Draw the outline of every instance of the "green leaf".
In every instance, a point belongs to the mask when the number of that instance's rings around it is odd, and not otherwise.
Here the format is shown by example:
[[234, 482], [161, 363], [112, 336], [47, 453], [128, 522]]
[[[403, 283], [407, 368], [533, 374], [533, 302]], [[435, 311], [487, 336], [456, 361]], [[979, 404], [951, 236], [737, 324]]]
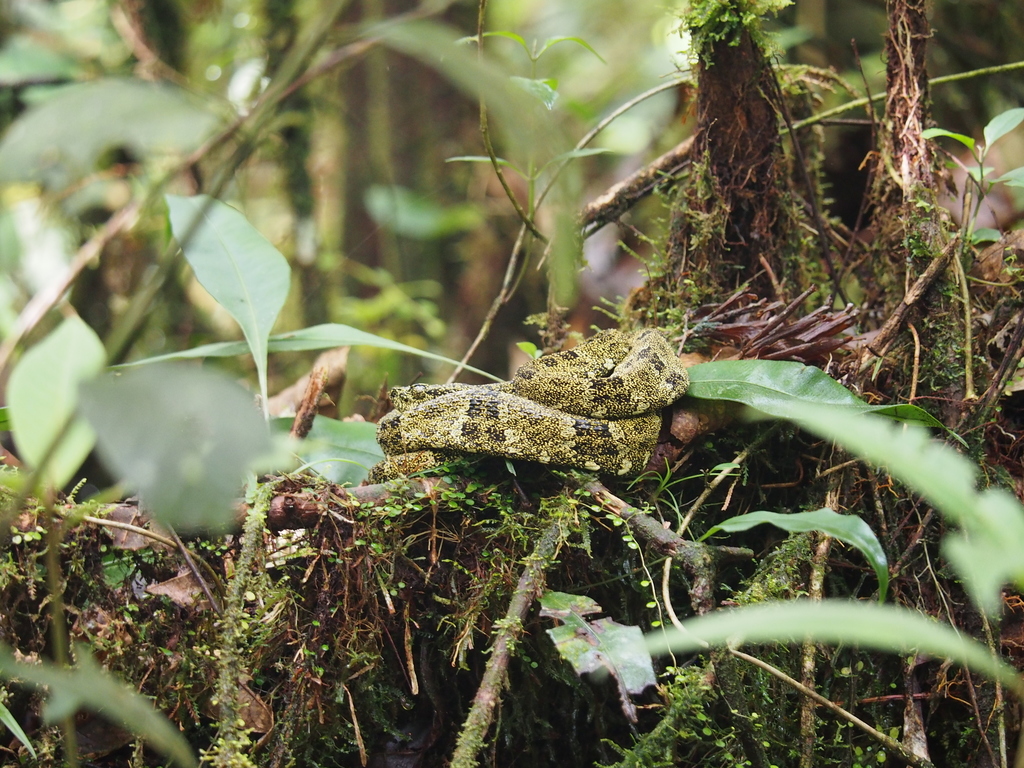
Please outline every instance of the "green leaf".
[[758, 511], [730, 518], [712, 527], [700, 540], [705, 540], [719, 531], [733, 532], [744, 531], [761, 524], [769, 523], [789, 532], [800, 532], [817, 531], [822, 532], [858, 549], [872, 565], [879, 582], [879, 602], [884, 602], [889, 580], [886, 554], [871, 528], [859, 516], [839, 514], [827, 507], [816, 510], [800, 513], [784, 514], [767, 511]]
[[285, 301], [290, 285], [290, 267], [280, 252], [250, 224], [241, 213], [221, 202], [204, 195], [189, 197], [166, 195], [173, 233], [182, 245], [183, 251], [198, 280], [214, 299], [230, 313], [241, 327], [254, 359], [263, 403], [267, 403], [267, 343], [270, 332]]
[[971, 242], [975, 244], [989, 242], [994, 242], [999, 240], [1001, 236], [999, 230], [992, 228], [987, 228], [983, 227], [975, 230], [971, 233]]
[[441, 206], [405, 187], [373, 185], [368, 188], [364, 196], [364, 204], [373, 221], [401, 235], [420, 240], [438, 239], [474, 229], [482, 223], [483, 218], [476, 205], [468, 204]]
[[[269, 352], [282, 352], [326, 349], [343, 346], [367, 346], [393, 350], [458, 366], [458, 361], [413, 347], [342, 324], [323, 324], [299, 330], [275, 335], [269, 339]], [[194, 358], [234, 356], [247, 353], [247, 346], [241, 342], [220, 342], [132, 362], [123, 367]], [[495, 381], [502, 381], [498, 377], [470, 366], [463, 366], [467, 370]]]
[[984, 131], [985, 146], [986, 152], [994, 142], [1016, 128], [1024, 119], [1024, 108], [1014, 108], [997, 115], [985, 126]]
[[[986, 611], [995, 611], [1000, 605], [999, 590], [993, 587], [1010, 581], [1024, 587], [1024, 552], [1019, 545], [1024, 539], [1024, 509], [1012, 494], [1000, 487], [976, 491], [977, 469], [974, 464], [943, 443], [931, 438], [925, 430], [912, 425], [897, 425], [870, 415], [841, 409], [808, 406], [795, 421], [809, 431], [834, 441], [856, 455], [886, 470], [929, 502], [948, 519], [960, 525], [967, 538], [954, 536], [946, 546], [973, 599]], [[968, 560], [968, 553], [973, 553], [976, 559]]]
[[607, 63], [596, 51], [591, 45], [581, 38], [570, 36], [559, 36], [546, 39], [536, 58], [539, 59], [541, 55], [554, 45], [563, 42], [572, 42], [576, 43], [595, 55], [602, 63]]
[[618, 687], [623, 710], [631, 722], [636, 722], [636, 710], [630, 699], [630, 694], [638, 694], [656, 682], [650, 655], [644, 647], [643, 636], [639, 627], [623, 625], [607, 618], [590, 621], [583, 617], [603, 610], [592, 598], [559, 592], [548, 592], [541, 596], [541, 616], [557, 619], [562, 625], [546, 630], [562, 658], [570, 663], [578, 675], [596, 672], [611, 673]]
[[783, 418], [799, 418], [807, 404], [842, 406], [860, 412], [872, 412], [897, 420], [945, 429], [944, 425], [918, 406], [900, 404], [894, 405], [869, 406], [840, 384], [819, 369], [796, 362], [753, 360], [737, 360], [705, 363], [691, 367], [689, 373], [691, 381], [687, 396], [701, 399], [733, 401], [747, 405], [771, 416]]
[[683, 622], [684, 632], [673, 629], [647, 634], [648, 647], [653, 654], [661, 654], [670, 650], [679, 653], [700, 651], [709, 646], [738, 647], [745, 644], [814, 642], [849, 645], [897, 653], [915, 652], [949, 660], [1000, 681], [1019, 697], [1024, 697], [1024, 684], [1018, 672], [983, 645], [952, 628], [917, 612], [893, 606], [838, 600], [814, 601], [801, 600], [758, 605], [718, 611]]
[[929, 128], [921, 132], [922, 137], [926, 139], [931, 139], [939, 137], [946, 137], [951, 138], [959, 142], [972, 151], [975, 146], [975, 142], [973, 138], [962, 134], [956, 133], [939, 128]]
[[7, 707], [0, 703], [0, 720], [27, 750], [33, 759], [37, 759], [37, 755], [29, 738], [13, 715]]
[[607, 154], [613, 151], [606, 148], [581, 148], [572, 150], [559, 154], [543, 165], [542, 170], [554, 164], [565, 162], [572, 159], [591, 156], [601, 154]]
[[979, 167], [975, 166], [976, 167], [968, 167], [967, 172], [969, 177], [976, 182], [981, 183], [982, 179], [986, 179], [994, 172], [994, 168], [990, 166]]
[[41, 343], [26, 352], [12, 373], [7, 391], [7, 403], [13, 435], [21, 456], [30, 467], [38, 468], [59, 437], [60, 443], [50, 457], [40, 478], [53, 488], [60, 489], [72, 478], [94, 445], [96, 435], [84, 420], [72, 418], [78, 401], [78, 388], [80, 383], [97, 375], [105, 363], [105, 349], [96, 334], [79, 317], [69, 317]]
[[[345, 422], [318, 415], [314, 419], [312, 429], [306, 438], [295, 446], [296, 453], [309, 468], [333, 483], [357, 485], [366, 478], [369, 468], [385, 458], [376, 440], [376, 425], [369, 422]], [[286, 432], [291, 428], [292, 419], [279, 419], [274, 421], [276, 429]]]
[[532, 59], [532, 57], [530, 49], [523, 37], [513, 32], [500, 30], [483, 32], [483, 37], [499, 37], [509, 39], [517, 42]]
[[[455, 156], [447, 158], [444, 162], [473, 162], [490, 164], [492, 162], [490, 157], [485, 155], [464, 155], [462, 156]], [[499, 157], [500, 158], [496, 158], [498, 165], [509, 167], [519, 171], [513, 165], [506, 160]]]
[[1012, 170], [998, 177], [990, 180], [994, 183], [999, 182], [1003, 183], [1008, 186], [1020, 188], [1024, 187], [1024, 167], [1020, 167]]
[[12, 86], [29, 85], [42, 81], [70, 79], [76, 75], [80, 69], [74, 59], [42, 44], [31, 36], [24, 34], [14, 34], [7, 39], [0, 51], [0, 86], [8, 87]]
[[9, 408], [3, 405], [0, 409], [0, 431], [6, 431], [10, 430]]
[[133, 156], [143, 159], [182, 154], [197, 148], [217, 127], [220, 120], [182, 89], [170, 85], [125, 78], [105, 78], [65, 87], [44, 102], [28, 110], [15, 120], [0, 142], [0, 184], [34, 180], [52, 189], [63, 189], [97, 170], [97, 161], [111, 148], [126, 148]]
[[557, 81], [551, 78], [541, 79], [536, 79], [513, 76], [509, 79], [516, 85], [526, 92], [532, 95], [542, 102], [548, 110], [552, 110], [558, 98], [557, 87]]
[[516, 343], [517, 348], [518, 348], [532, 359], [535, 359], [541, 356], [541, 350], [537, 348], [536, 344], [526, 341]]
[[266, 423], [261, 418], [250, 393], [223, 376], [191, 366], [166, 364], [106, 375], [81, 387], [81, 410], [96, 431], [98, 452], [108, 468], [138, 492], [144, 504], [160, 521], [182, 530], [224, 530], [234, 522], [236, 505], [246, 474], [257, 461], [270, 455], [273, 449]]
[[15, 683], [45, 690], [49, 693], [44, 715], [50, 723], [71, 716], [80, 709], [85, 708], [138, 736], [157, 751], [178, 765], [188, 768], [199, 766], [190, 746], [180, 731], [162, 714], [154, 708], [150, 700], [121, 684], [94, 661], [85, 645], [75, 646], [77, 665], [72, 669], [64, 669], [47, 662], [27, 663], [18, 661], [6, 646], [0, 644], [0, 674]]

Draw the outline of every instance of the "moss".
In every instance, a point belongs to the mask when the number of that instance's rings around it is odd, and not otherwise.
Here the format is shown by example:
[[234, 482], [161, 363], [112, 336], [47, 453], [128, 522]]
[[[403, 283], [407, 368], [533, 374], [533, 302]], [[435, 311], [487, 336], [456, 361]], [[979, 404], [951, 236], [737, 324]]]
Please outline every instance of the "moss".
[[772, 51], [773, 44], [761, 28], [761, 18], [769, 14], [774, 15], [792, 4], [792, 0], [691, 0], [689, 8], [682, 18], [684, 27], [689, 29], [694, 38], [693, 50], [706, 66], [713, 66], [714, 62], [711, 56], [711, 48], [719, 42], [732, 46], [738, 45], [743, 34], [750, 33], [760, 49]]

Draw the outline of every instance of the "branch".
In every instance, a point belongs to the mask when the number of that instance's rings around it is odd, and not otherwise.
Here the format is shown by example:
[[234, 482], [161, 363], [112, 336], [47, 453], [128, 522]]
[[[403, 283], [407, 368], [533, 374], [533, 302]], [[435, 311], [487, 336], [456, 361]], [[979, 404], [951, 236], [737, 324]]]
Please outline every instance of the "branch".
[[662, 554], [678, 559], [692, 579], [690, 594], [691, 603], [696, 613], [701, 614], [708, 612], [712, 607], [714, 587], [718, 564], [722, 562], [748, 560], [753, 557], [753, 552], [747, 548], [715, 547], [683, 539], [659, 521], [617, 497], [598, 481], [584, 483], [583, 488], [594, 496], [603, 508], [622, 519], [635, 537]]
[[606, 224], [616, 220], [639, 201], [651, 193], [661, 183], [670, 183], [678, 172], [689, 163], [693, 144], [693, 137], [691, 136], [646, 166], [610, 188], [596, 199], [584, 207], [581, 218], [581, 227], [584, 238], [588, 237]]
[[918, 278], [868, 347], [869, 351], [880, 358], [886, 353], [894, 338], [901, 328], [911, 307], [919, 301], [935, 281], [948, 263], [953, 251], [956, 240], [952, 240], [939, 256], [935, 257], [923, 274]]
[[544, 585], [544, 571], [553, 563], [562, 539], [560, 521], [554, 520], [542, 534], [533, 551], [528, 557], [504, 619], [496, 624], [497, 629], [483, 677], [461, 732], [450, 764], [451, 768], [475, 768], [478, 764], [477, 756], [483, 746], [484, 737], [493, 719], [493, 711], [500, 698], [501, 689], [505, 684], [507, 669], [513, 646], [523, 631], [523, 622], [532, 603], [539, 595]]
[[820, 705], [825, 707], [838, 716], [865, 732], [906, 763], [917, 768], [935, 768], [931, 762], [912, 753], [901, 744], [873, 727], [850, 712], [771, 665], [746, 653], [729, 648], [730, 654], [762, 669]]

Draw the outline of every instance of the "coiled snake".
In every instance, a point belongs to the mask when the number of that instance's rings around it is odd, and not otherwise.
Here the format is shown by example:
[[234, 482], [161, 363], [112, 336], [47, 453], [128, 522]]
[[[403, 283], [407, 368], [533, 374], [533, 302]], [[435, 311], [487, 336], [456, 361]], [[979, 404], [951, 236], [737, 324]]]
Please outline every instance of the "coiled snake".
[[537, 358], [520, 367], [509, 382], [481, 385], [416, 385], [392, 389], [390, 396], [395, 409], [380, 420], [376, 436], [386, 458], [372, 469], [372, 482], [435, 465], [451, 454], [485, 454], [624, 476], [640, 474], [647, 465], [661, 428], [661, 410], [681, 397], [689, 386], [689, 375], [660, 331], [648, 329], [626, 334], [616, 330], [602, 331], [573, 349]]

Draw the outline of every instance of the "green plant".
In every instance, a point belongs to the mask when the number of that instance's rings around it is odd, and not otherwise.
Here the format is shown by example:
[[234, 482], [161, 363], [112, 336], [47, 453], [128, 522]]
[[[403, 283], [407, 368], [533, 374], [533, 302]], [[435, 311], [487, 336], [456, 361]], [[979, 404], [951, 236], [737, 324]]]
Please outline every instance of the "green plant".
[[[849, 410], [808, 405], [800, 413], [788, 416], [797, 424], [846, 448], [858, 457], [885, 468], [891, 474], [929, 502], [959, 529], [945, 536], [942, 549], [964, 583], [977, 608], [994, 615], [1000, 604], [1000, 587], [1008, 582], [1024, 586], [1024, 561], [1021, 545], [1024, 540], [1024, 508], [1012, 494], [1000, 488], [976, 489], [977, 473], [972, 464], [948, 446], [933, 440], [924, 429], [911, 425], [896, 426], [874, 416]], [[999, 650], [970, 639], [951, 627], [907, 608], [839, 600], [801, 601], [729, 609], [682, 622], [678, 628], [651, 634], [647, 640], [654, 653], [700, 651], [714, 645], [735, 649], [747, 643], [774, 643], [815, 642], [854, 645], [897, 653], [923, 653], [950, 660], [980, 672], [1024, 699], [1024, 681], [1016, 670], [1000, 657]], [[1024, 750], [1018, 749], [1017, 766], [1024, 765]]]
[[964, 241], [974, 243], [999, 239], [998, 231], [987, 229], [975, 230], [975, 223], [983, 201], [995, 184], [1002, 183], [1012, 187], [1024, 187], [1024, 167], [1015, 169], [996, 177], [992, 177], [993, 168], [985, 165], [985, 161], [994, 143], [1017, 127], [1024, 119], [1024, 108], [1014, 108], [998, 114], [983, 129], [984, 143], [978, 143], [972, 137], [937, 127], [927, 129], [921, 133], [923, 138], [931, 139], [943, 137], [952, 138], [967, 148], [975, 164], [970, 167], [952, 153], [945, 153], [950, 161], [962, 170], [975, 190], [974, 195], [965, 188], [961, 214], [964, 225]]

